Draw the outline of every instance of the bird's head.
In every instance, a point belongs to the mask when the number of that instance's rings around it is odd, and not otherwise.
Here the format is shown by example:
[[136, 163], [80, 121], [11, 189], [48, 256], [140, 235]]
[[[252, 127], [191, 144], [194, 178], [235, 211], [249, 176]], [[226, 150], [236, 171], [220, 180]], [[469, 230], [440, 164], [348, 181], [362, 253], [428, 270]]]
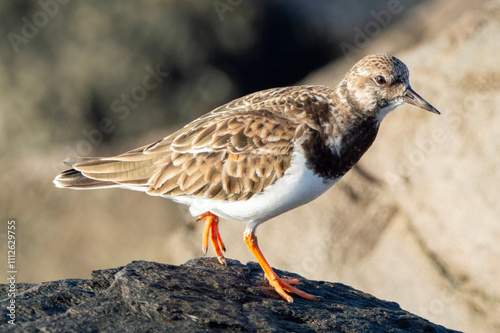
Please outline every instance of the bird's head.
[[439, 114], [441, 113], [416, 93], [411, 87], [409, 81], [409, 72], [407, 66], [396, 57], [386, 54], [371, 54], [363, 58], [353, 66], [353, 67], [346, 75], [342, 85], [344, 90], [343, 94], [349, 103], [357, 110], [362, 110], [370, 116], [375, 115], [379, 122], [385, 117], [385, 115], [401, 104], [411, 104], [434, 113]]

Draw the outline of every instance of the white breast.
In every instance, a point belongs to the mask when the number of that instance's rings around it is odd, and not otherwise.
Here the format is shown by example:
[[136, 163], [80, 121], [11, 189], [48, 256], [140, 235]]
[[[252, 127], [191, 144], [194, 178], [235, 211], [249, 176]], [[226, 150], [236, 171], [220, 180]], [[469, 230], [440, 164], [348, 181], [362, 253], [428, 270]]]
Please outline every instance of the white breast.
[[290, 168], [285, 173], [283, 177], [267, 188], [262, 192], [253, 196], [249, 200], [243, 201], [213, 201], [213, 200], [179, 196], [180, 197], [167, 197], [177, 202], [190, 205], [190, 213], [194, 216], [198, 216], [208, 211], [225, 218], [240, 220], [247, 222], [248, 226], [253, 229], [259, 224], [290, 210], [313, 200], [323, 193], [336, 183], [339, 179], [325, 180], [319, 177], [306, 167], [306, 160], [300, 149], [293, 152]]

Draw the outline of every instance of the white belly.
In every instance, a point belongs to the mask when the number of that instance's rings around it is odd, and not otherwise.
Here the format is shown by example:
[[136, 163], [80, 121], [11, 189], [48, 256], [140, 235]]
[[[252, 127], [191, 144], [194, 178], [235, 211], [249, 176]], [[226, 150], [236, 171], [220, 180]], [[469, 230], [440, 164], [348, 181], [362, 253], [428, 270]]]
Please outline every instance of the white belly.
[[285, 172], [284, 176], [262, 192], [253, 196], [249, 200], [243, 201], [218, 201], [189, 197], [167, 197], [177, 202], [190, 205], [190, 213], [194, 216], [198, 216], [208, 211], [225, 218], [240, 220], [248, 223], [249, 227], [254, 228], [259, 224], [290, 210], [309, 202], [316, 198], [327, 190], [336, 183], [339, 179], [329, 180], [324, 180], [305, 167], [305, 157], [299, 152], [294, 152], [293, 154], [290, 168]]

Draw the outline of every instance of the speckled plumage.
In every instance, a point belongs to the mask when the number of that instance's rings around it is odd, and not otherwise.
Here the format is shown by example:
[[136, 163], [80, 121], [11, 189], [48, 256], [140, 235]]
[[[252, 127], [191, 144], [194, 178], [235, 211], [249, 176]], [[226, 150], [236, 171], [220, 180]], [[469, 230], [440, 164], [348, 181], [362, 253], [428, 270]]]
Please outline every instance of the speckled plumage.
[[312, 200], [325, 191], [353, 167], [374, 141], [380, 124], [385, 115], [399, 105], [405, 103], [412, 104], [433, 112], [439, 113], [410, 88], [408, 69], [401, 61], [391, 55], [375, 54], [362, 58], [335, 88], [323, 86], [300, 86], [270, 89], [254, 93], [232, 101], [195, 120], [176, 132], [159, 141], [114, 157], [74, 159], [65, 163], [73, 168], [58, 175], [54, 181], [57, 187], [79, 189], [118, 187], [143, 191], [151, 195], [163, 196], [188, 205], [193, 215], [200, 215], [207, 210], [214, 214], [247, 222], [246, 235], [253, 235], [257, 225], [271, 218]]

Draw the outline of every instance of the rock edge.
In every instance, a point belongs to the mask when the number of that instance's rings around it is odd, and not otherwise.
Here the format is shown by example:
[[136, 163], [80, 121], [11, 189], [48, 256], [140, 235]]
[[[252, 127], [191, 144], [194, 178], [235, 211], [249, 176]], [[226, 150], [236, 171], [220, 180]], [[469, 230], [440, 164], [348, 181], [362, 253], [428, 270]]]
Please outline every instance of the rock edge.
[[[5, 320], [0, 324], [3, 330], [30, 332], [43, 330], [72, 332], [91, 331], [147, 331], [152, 330], [184, 332], [223, 331], [291, 331], [310, 332], [323, 331], [346, 332], [454, 332], [401, 309], [397, 303], [384, 301], [342, 284], [307, 280], [293, 273], [276, 270], [280, 276], [300, 279], [300, 289], [322, 297], [322, 302], [312, 302], [294, 297], [295, 302], [290, 304], [281, 299], [268, 285], [258, 264], [250, 262], [246, 266], [235, 260], [228, 260], [228, 266], [222, 266], [213, 258], [196, 258], [180, 266], [143, 261], [134, 261], [123, 267], [92, 271], [92, 279], [70, 279], [34, 284], [17, 284], [16, 311], [16, 326], [8, 325]], [[0, 285], [0, 293], [2, 317], [6, 318], [7, 295], [8, 285]]]

